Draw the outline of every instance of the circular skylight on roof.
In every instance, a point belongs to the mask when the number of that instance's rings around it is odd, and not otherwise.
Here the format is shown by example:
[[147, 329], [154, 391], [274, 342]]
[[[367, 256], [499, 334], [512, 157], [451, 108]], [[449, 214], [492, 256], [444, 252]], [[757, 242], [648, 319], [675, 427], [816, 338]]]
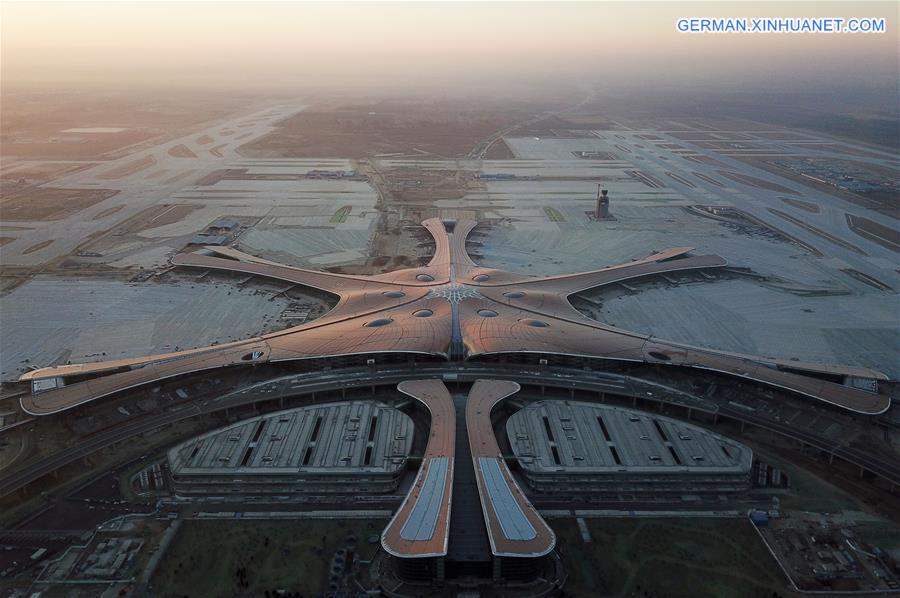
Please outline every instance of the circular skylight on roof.
[[434, 312], [430, 309], [421, 309], [414, 312], [413, 313], [414, 317], [424, 318], [432, 316]]
[[420, 274], [416, 276], [416, 279], [422, 282], [430, 282], [434, 281], [434, 277], [428, 274]]
[[472, 278], [473, 281], [478, 282], [485, 282], [489, 280], [490, 276], [486, 274], [478, 274]]
[[496, 311], [488, 309], [478, 309], [477, 314], [483, 317], [488, 318], [496, 317], [498, 314]]
[[549, 327], [548, 323], [544, 321], [535, 319], [523, 319], [519, 321], [526, 325], [533, 327], [538, 327], [542, 328], [545, 327]]
[[366, 327], [379, 327], [387, 325], [393, 322], [393, 320], [389, 318], [381, 318], [370, 321], [365, 324]]
[[386, 291], [382, 293], [382, 294], [387, 297], [392, 298], [400, 298], [405, 297], [405, 293], [401, 291]]

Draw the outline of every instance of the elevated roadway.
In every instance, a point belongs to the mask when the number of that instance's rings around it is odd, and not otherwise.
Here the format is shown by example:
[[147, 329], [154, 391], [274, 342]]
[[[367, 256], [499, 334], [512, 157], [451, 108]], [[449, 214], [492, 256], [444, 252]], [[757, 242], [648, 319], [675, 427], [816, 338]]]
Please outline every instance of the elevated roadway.
[[760, 427], [803, 443], [846, 461], [895, 485], [900, 485], [900, 464], [897, 460], [849, 447], [844, 443], [797, 428], [760, 414], [718, 403], [662, 384], [614, 373], [589, 371], [573, 368], [543, 366], [538, 368], [512, 364], [469, 364], [436, 364], [343, 369], [284, 376], [268, 381], [256, 383], [218, 398], [189, 404], [177, 410], [137, 418], [77, 441], [57, 452], [30, 463], [24, 467], [0, 476], [0, 496], [6, 496], [49, 474], [98, 450], [169, 424], [196, 416], [265, 401], [279, 400], [287, 397], [353, 388], [399, 384], [410, 379], [433, 378], [472, 383], [479, 378], [507, 380], [523, 385], [603, 393], [652, 401], [669, 403], [697, 411], [727, 417], [733, 420]]

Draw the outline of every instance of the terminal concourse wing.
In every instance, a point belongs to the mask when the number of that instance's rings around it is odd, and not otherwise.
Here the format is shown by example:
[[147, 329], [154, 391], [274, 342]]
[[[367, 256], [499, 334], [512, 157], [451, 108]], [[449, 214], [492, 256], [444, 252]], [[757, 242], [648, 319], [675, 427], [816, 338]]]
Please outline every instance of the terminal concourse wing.
[[[317, 320], [307, 325], [253, 339], [218, 346], [143, 358], [64, 366], [30, 372], [29, 380], [35, 385], [50, 380], [63, 382], [47, 390], [22, 397], [21, 404], [24, 410], [33, 415], [50, 415], [122, 391], [191, 373], [237, 366], [354, 354], [415, 353], [446, 357], [449, 347], [451, 317], [448, 302], [438, 299], [427, 299], [417, 303], [415, 311], [405, 306], [380, 311], [376, 314], [327, 322]], [[420, 317], [415, 313], [424, 310], [432, 313], [429, 317]]]
[[431, 418], [429, 437], [420, 468], [415, 480], [403, 502], [381, 536], [382, 547], [391, 555], [404, 558], [442, 557], [447, 555], [450, 529], [450, 514], [453, 488], [456, 424], [455, 406], [446, 387], [439, 379], [404, 381], [398, 385], [398, 390], [423, 404], [430, 414]]
[[691, 256], [689, 246], [666, 249], [626, 263], [569, 275], [534, 277], [478, 266], [466, 252], [466, 241], [478, 224], [475, 220], [443, 221], [433, 217], [421, 223], [434, 239], [435, 251], [427, 265], [370, 276], [335, 274], [285, 266], [229, 248], [207, 247], [208, 253], [177, 254], [172, 260], [173, 266], [220, 270], [271, 278], [337, 295], [337, 303], [327, 314], [309, 323], [242, 341], [172, 353], [94, 363], [53, 366], [27, 372], [19, 380], [32, 383], [32, 394], [20, 400], [25, 411], [38, 416], [54, 413], [127, 389], [194, 372], [257, 363], [336, 356], [405, 353], [472, 359], [485, 355], [515, 353], [579, 356], [713, 371], [781, 388], [862, 414], [877, 414], [888, 410], [891, 397], [877, 390], [885, 375], [866, 368], [802, 363], [791, 360], [736, 354], [680, 344], [602, 324], [579, 313], [568, 300], [573, 293], [637, 278], [679, 271], [723, 268], [727, 260], [717, 255]]
[[559, 317], [569, 311], [557, 298], [546, 298], [547, 304], [556, 305], [556, 309], [534, 310], [518, 306], [518, 299], [509, 299], [503, 303], [482, 299], [464, 299], [459, 308], [463, 338], [469, 358], [493, 354], [535, 353], [590, 357], [618, 361], [655, 364], [713, 371], [777, 387], [861, 414], [878, 414], [888, 410], [891, 396], [850, 386], [844, 381], [856, 379], [876, 381], [888, 379], [884, 374], [870, 369], [847, 366], [813, 364], [719, 351], [675, 343], [602, 325], [577, 314], [571, 317]]
[[480, 500], [485, 523], [493, 555], [501, 557], [536, 557], [547, 555], [556, 545], [556, 535], [526, 497], [507, 466], [496, 439], [491, 420], [491, 411], [503, 400], [519, 391], [519, 385], [512, 381], [479, 379], [471, 386], [466, 405], [466, 422]]

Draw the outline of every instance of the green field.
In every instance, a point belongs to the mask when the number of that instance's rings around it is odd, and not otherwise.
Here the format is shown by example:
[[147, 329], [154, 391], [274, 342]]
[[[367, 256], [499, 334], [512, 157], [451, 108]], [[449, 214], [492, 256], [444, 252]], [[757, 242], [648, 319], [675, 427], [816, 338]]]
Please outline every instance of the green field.
[[[362, 559], [370, 559], [378, 547], [367, 543], [367, 537], [381, 533], [386, 521], [285, 520], [281, 521], [237, 520], [185, 521], [160, 564], [151, 583], [151, 593], [155, 596], [261, 596], [270, 591], [281, 589], [307, 596], [320, 594], [326, 590], [330, 565], [335, 550], [346, 547], [348, 537], [356, 537], [356, 548]], [[241, 583], [238, 570], [246, 571]]]
[[332, 215], [330, 219], [330, 223], [335, 224], [344, 223], [351, 212], [353, 206], [344, 206], [339, 209]]
[[565, 217], [556, 208], [544, 206], [543, 210], [548, 218], [551, 222], [565, 222]]
[[848, 510], [864, 510], [863, 504], [849, 493], [823, 480], [811, 472], [789, 463], [780, 462], [779, 467], [788, 475], [790, 482], [790, 492], [781, 497], [781, 508], [787, 510], [800, 510], [816, 512], [833, 513]]
[[787, 595], [787, 582], [748, 521], [741, 519], [586, 519], [592, 542], [584, 543], [574, 519], [550, 520], [557, 534], [559, 547], [568, 575], [565, 591], [570, 596], [638, 596], [650, 598], [771, 598], [776, 594]]
[[853, 529], [857, 536], [863, 540], [873, 544], [890, 554], [896, 559], [900, 559], [900, 525], [889, 522], [867, 522], [856, 525]]

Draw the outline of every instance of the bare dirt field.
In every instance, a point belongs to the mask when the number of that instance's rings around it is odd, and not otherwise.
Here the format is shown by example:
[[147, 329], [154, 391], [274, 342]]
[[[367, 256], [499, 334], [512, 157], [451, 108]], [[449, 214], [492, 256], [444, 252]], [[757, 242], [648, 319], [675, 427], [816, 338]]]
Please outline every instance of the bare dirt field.
[[726, 154], [737, 151], [767, 152], [779, 156], [784, 155], [782, 152], [772, 151], [770, 147], [762, 143], [757, 142], [737, 141], [693, 141], [695, 145], [702, 148], [716, 150], [717, 152]]
[[[83, 159], [105, 159], [116, 157], [124, 149], [154, 139], [173, 138], [180, 132], [221, 118], [245, 105], [248, 101], [205, 94], [174, 94], [169, 90], [155, 98], [145, 93], [131, 95], [126, 92], [87, 94], [55, 90], [23, 90], [5, 86], [2, 92], [3, 118], [0, 124], [0, 154], [25, 159], [56, 160]], [[123, 130], [114, 132], [89, 132], [94, 126], [99, 131], [106, 128]]]
[[800, 227], [814, 234], [835, 244], [855, 252], [863, 256], [869, 256], [866, 252], [854, 245], [817, 227], [810, 225], [804, 220], [795, 217], [780, 210], [772, 208], [766, 208], [769, 212]]
[[895, 228], [891, 228], [863, 217], [846, 214], [846, 218], [848, 226], [852, 231], [861, 236], [871, 240], [883, 246], [896, 252], [900, 252], [900, 232]]
[[168, 154], [174, 157], [185, 158], [197, 158], [196, 154], [185, 145], [183, 144], [179, 144], [174, 146], [168, 150]]
[[2, 200], [0, 200], [0, 213], [5, 221], [54, 220], [62, 219], [113, 196], [117, 194], [118, 190], [102, 189], [72, 189], [37, 187], [14, 188], [7, 190], [7, 185], [0, 185], [2, 192]]
[[380, 171], [386, 184], [383, 190], [388, 200], [406, 203], [424, 203], [429, 205], [436, 201], [446, 199], [461, 199], [467, 192], [478, 188], [479, 184], [471, 172], [455, 170], [440, 170], [436, 169], [422, 170], [407, 168], [399, 168]]
[[38, 184], [50, 181], [58, 177], [75, 172], [82, 169], [88, 168], [94, 164], [90, 163], [80, 162], [58, 162], [38, 163], [30, 162], [16, 165], [14, 162], [10, 168], [4, 168], [0, 177], [5, 180], [19, 182], [24, 179], [27, 183], [34, 184]]
[[[810, 177], [805, 177], [789, 169], [780, 167], [773, 161], [759, 157], [733, 156], [734, 158], [777, 175], [797, 182], [820, 191], [895, 218], [900, 218], [900, 209], [893, 195], [868, 194], [864, 195], [851, 192]], [[868, 169], [877, 174], [888, 176], [894, 176], [888, 170], [872, 164], [867, 164], [848, 160], [848, 164], [862, 167]]]
[[494, 142], [484, 156], [484, 159], [513, 159], [516, 157], [503, 139], [499, 139]]
[[97, 178], [107, 180], [114, 180], [126, 177], [134, 174], [156, 164], [156, 160], [151, 154], [142, 158], [129, 162], [97, 176]]
[[740, 133], [716, 131], [718, 132], [694, 131], [688, 132], [676, 132], [670, 133], [671, 136], [681, 140], [699, 142], [743, 141], [753, 139], [750, 136]]
[[162, 131], [127, 129], [119, 133], [105, 134], [69, 134], [60, 136], [54, 131], [46, 131], [38, 138], [13, 138], [2, 143], [4, 147], [3, 155], [9, 155], [27, 159], [57, 159], [102, 158], [109, 152], [158, 137]]
[[754, 133], [755, 137], [780, 141], [807, 141], [812, 139], [810, 136], [802, 133], [791, 131], [759, 131]]
[[[212, 595], [262, 595], [272, 588], [284, 588], [271, 594], [308, 596], [357, 594], [358, 586], [349, 581], [361, 576], [359, 560], [369, 563], [378, 547], [361, 541], [374, 534], [376, 538], [387, 522], [376, 520], [323, 521], [307, 520], [288, 520], [284, 521], [239, 522], [219, 521], [188, 521], [180, 528], [153, 579], [154, 592], [161, 596]], [[354, 573], [341, 576], [329, 576], [332, 559], [338, 549], [351, 550], [355, 564], [346, 568]], [[339, 592], [326, 592], [330, 579], [339, 579]]]
[[702, 173], [697, 172], [693, 172], [693, 175], [702, 180], [706, 182], [714, 185], [721, 188], [725, 186], [717, 180]]
[[197, 186], [210, 186], [214, 185], [236, 170], [237, 169], [219, 169], [213, 171], [202, 177], [194, 183]]
[[572, 120], [580, 117], [571, 116], [566, 118], [555, 115], [550, 115], [533, 123], [515, 128], [511, 134], [517, 137], [560, 137], [564, 138], [582, 136], [573, 132], [594, 129], [607, 129], [611, 125], [604, 119], [591, 116], [581, 117], [582, 121]]
[[685, 156], [685, 160], [686, 159], [703, 164], [720, 167], [724, 167], [727, 165], [722, 162], [708, 156], [700, 154], [697, 155], [689, 156]]
[[739, 183], [752, 187], [788, 194], [797, 195], [797, 192], [772, 182], [747, 175], [730, 171], [718, 170], [717, 172], [723, 176]]
[[559, 117], [564, 125], [556, 128], [584, 129], [607, 130], [622, 129], [621, 125], [618, 123], [601, 114], [583, 113], [569, 113]]
[[727, 596], [731, 598], [753, 598], [761, 596], [780, 596], [784, 584], [774, 562], [748, 521], [739, 519], [701, 519], [598, 518], [582, 520], [592, 541], [586, 541], [574, 519], [552, 519], [551, 524], [558, 537], [558, 549], [567, 565], [566, 595], [581, 598], [597, 596], [665, 596], [671, 598], [707, 598]]
[[323, 158], [336, 157], [356, 159], [389, 155], [418, 155], [422, 157], [463, 157], [481, 141], [492, 134], [527, 118], [527, 112], [515, 109], [471, 108], [463, 103], [384, 102], [356, 105], [345, 105], [332, 108], [315, 108], [301, 112], [283, 121], [277, 131], [240, 147], [241, 153], [249, 157], [270, 158], [276, 157], [297, 158], [319, 157]]
[[117, 229], [115, 234], [134, 233], [175, 223], [180, 221], [194, 211], [202, 208], [203, 205], [161, 204], [152, 207], [136, 215], [120, 225]]
[[817, 214], [821, 212], [820, 206], [813, 202], [783, 197], [780, 200], [791, 206], [808, 212]]
[[828, 150], [837, 152], [852, 156], [860, 157], [881, 158], [886, 157], [882, 154], [868, 151], [864, 149], [836, 143], [816, 144], [817, 149]]
[[193, 170], [189, 170], [184, 172], [179, 173], [161, 182], [164, 186], [175, 182], [179, 180], [184, 179], [191, 175], [196, 171]]
[[93, 220], [99, 220], [103, 218], [107, 217], [121, 210], [125, 206], [123, 204], [104, 210], [96, 215]]
[[46, 247], [53, 243], [53, 239], [51, 239], [38, 243], [27, 248], [21, 253], [28, 254], [37, 251]]
[[160, 169], [149, 173], [145, 175], [144, 179], [155, 179], [163, 175], [167, 172], [167, 169]]

